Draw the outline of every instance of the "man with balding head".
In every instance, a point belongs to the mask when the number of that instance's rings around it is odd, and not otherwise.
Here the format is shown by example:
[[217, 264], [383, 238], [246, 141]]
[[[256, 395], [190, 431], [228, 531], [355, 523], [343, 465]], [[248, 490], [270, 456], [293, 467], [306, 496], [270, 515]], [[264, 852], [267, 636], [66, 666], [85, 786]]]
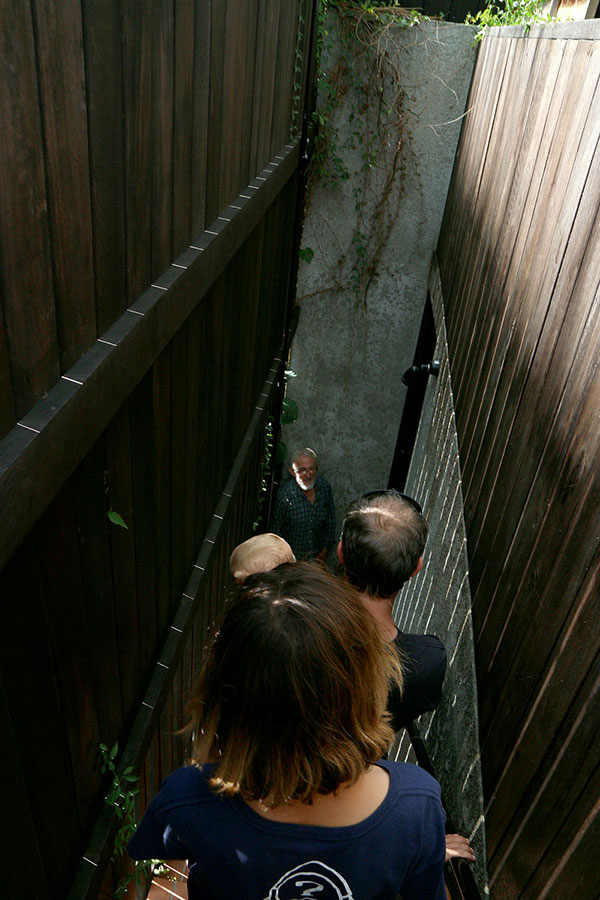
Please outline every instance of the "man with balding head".
[[291, 479], [281, 484], [276, 499], [271, 529], [289, 543], [297, 559], [309, 559], [314, 558], [325, 560], [329, 549], [335, 545], [336, 534], [334, 505], [331, 488], [327, 480], [318, 474], [318, 462], [316, 453], [311, 448], [305, 447], [293, 453], [289, 470]]
[[344, 518], [341, 540], [338, 545], [338, 558], [344, 569], [346, 579], [358, 589], [362, 601], [376, 619], [386, 640], [393, 641], [398, 651], [404, 669], [404, 690], [401, 698], [396, 690], [391, 692], [388, 705], [396, 731], [426, 711], [434, 710], [439, 703], [446, 666], [446, 651], [441, 641], [432, 635], [404, 634], [398, 630], [392, 616], [393, 603], [402, 586], [421, 571], [428, 527], [418, 503], [406, 495], [388, 490], [368, 493], [350, 505]]

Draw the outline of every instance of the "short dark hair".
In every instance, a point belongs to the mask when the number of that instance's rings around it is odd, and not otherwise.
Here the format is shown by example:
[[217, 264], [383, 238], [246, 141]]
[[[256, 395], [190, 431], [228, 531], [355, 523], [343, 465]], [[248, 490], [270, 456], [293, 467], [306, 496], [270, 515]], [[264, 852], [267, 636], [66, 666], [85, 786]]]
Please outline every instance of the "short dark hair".
[[349, 581], [361, 591], [377, 596], [388, 597], [396, 593], [414, 572], [425, 547], [428, 527], [424, 517], [415, 501], [393, 491], [382, 491], [369, 494], [351, 503], [345, 514], [341, 537], [344, 568]]
[[401, 684], [400, 666], [391, 644], [385, 644], [375, 621], [352, 588], [317, 564], [307, 562], [283, 564], [271, 572], [249, 576], [226, 608], [217, 636], [202, 670], [190, 704], [191, 720], [186, 731], [193, 737], [192, 763], [216, 762], [211, 783], [215, 790], [274, 806], [296, 798], [309, 803], [316, 794], [334, 792], [344, 782], [353, 783], [369, 765], [385, 755], [394, 735], [385, 711], [390, 678]]

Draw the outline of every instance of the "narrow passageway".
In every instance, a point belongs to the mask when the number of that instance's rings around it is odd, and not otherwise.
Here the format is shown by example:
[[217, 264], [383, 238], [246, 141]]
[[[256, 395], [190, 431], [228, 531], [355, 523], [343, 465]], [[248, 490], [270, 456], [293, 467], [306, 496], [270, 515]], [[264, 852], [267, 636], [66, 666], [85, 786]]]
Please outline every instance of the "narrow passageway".
[[[453, 820], [475, 845], [479, 880], [493, 900], [598, 900], [600, 885], [594, 852], [599, 806], [598, 696], [600, 524], [599, 447], [600, 245], [600, 28], [597, 20], [493, 29], [473, 48], [474, 29], [392, 7], [331, 3], [329, 20], [317, 0], [190, 0], [186, 3], [54, 4], [30, 0], [0, 23], [0, 561], [5, 639], [0, 657], [0, 718], [7, 804], [19, 812], [3, 846], [34, 900], [94, 900], [115, 890], [128, 865], [114, 864], [116, 804], [139, 796], [140, 814], [184, 756], [177, 740], [197, 664], [227, 597], [230, 551], [268, 521], [283, 393], [298, 404], [298, 421], [283, 428], [287, 447], [313, 447], [336, 502], [336, 525], [317, 552], [333, 557], [345, 509], [363, 493], [389, 487], [405, 396], [402, 374], [411, 366], [429, 293], [439, 371], [428, 380], [404, 490], [423, 508], [430, 529], [421, 568], [393, 603], [394, 626], [406, 633], [438, 635], [449, 652], [442, 701], [419, 722]], [[186, 890], [157, 880], [152, 897]], [[130, 810], [117, 824], [117, 845], [133, 821]], [[412, 760], [405, 735], [394, 752]], [[44, 753], [32, 738], [31, 722], [44, 737]], [[295, 303], [300, 319], [290, 352]], [[453, 15], [467, 0], [451, 0]]]
[[[334, 164], [320, 163], [330, 174], [311, 182], [301, 244], [312, 252], [301, 260], [297, 291], [300, 318], [289, 362], [296, 376], [288, 381], [287, 394], [299, 404], [298, 422], [283, 429], [287, 447], [311, 446], [319, 454], [321, 470], [332, 484], [339, 530], [346, 508], [363, 493], [387, 487], [395, 471], [394, 457], [406, 392], [401, 376], [413, 363], [423, 316], [429, 313], [431, 358], [441, 361], [440, 373], [427, 381], [425, 403], [411, 460], [404, 463], [405, 491], [422, 505], [430, 530], [423, 556], [423, 571], [404, 586], [393, 607], [397, 628], [408, 634], [438, 636], [448, 649], [448, 666], [440, 707], [421, 716], [419, 724], [457, 829], [472, 839], [478, 860], [477, 875], [482, 894], [487, 884], [483, 797], [479, 757], [477, 694], [460, 476], [442, 301], [439, 291], [428, 301], [431, 257], [435, 251], [476, 56], [473, 28], [427, 21], [409, 29], [389, 27], [382, 42], [356, 22], [357, 50], [349, 45], [355, 38], [333, 14], [329, 23], [329, 44], [322, 67], [341, 94], [331, 111], [327, 105], [328, 90], [322, 90], [321, 101], [329, 117], [327, 150], [349, 177], [335, 181]], [[374, 139], [369, 132], [377, 129], [378, 85], [392, 111]], [[371, 148], [378, 161], [368, 176], [356, 141]], [[363, 259], [375, 268], [358, 291], [356, 266]], [[340, 57], [347, 57], [352, 77], [337, 76]], [[357, 230], [363, 235], [364, 255], [357, 254]], [[403, 738], [400, 752], [412, 759], [409, 742]], [[376, 68], [387, 73], [380, 86], [372, 74]], [[396, 173], [388, 191], [385, 174]]]

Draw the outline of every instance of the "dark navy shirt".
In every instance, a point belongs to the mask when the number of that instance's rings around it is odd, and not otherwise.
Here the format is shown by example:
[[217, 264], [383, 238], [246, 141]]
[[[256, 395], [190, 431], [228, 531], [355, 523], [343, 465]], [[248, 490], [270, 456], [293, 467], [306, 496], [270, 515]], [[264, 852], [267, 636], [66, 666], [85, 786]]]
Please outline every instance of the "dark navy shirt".
[[330, 548], [336, 541], [335, 516], [332, 492], [328, 480], [317, 474], [314, 486], [315, 495], [313, 504], [307, 499], [306, 492], [301, 489], [293, 477], [281, 484], [276, 498], [271, 529], [289, 543], [297, 559], [315, 558], [324, 547]]
[[387, 709], [392, 713], [392, 727], [397, 731], [425, 712], [436, 709], [441, 699], [443, 682], [446, 670], [447, 658], [445, 646], [440, 639], [432, 635], [407, 634], [399, 632], [394, 641], [402, 664], [404, 679], [403, 690], [401, 696], [396, 687], [392, 688], [388, 697]]
[[441, 805], [439, 785], [427, 772], [411, 764], [381, 761], [377, 764], [389, 771], [390, 781], [387, 795], [376, 811], [358, 824], [342, 827], [299, 825], [267, 820], [252, 810], [239, 796], [225, 798], [213, 793], [208, 784], [212, 766], [180, 768], [165, 780], [158, 795], [154, 798], [127, 848], [133, 859], [189, 859], [188, 900], [297, 900], [302, 897], [323, 900], [395, 900], [400, 892], [404, 900], [446, 900], [443, 873], [445, 850], [445, 814]]

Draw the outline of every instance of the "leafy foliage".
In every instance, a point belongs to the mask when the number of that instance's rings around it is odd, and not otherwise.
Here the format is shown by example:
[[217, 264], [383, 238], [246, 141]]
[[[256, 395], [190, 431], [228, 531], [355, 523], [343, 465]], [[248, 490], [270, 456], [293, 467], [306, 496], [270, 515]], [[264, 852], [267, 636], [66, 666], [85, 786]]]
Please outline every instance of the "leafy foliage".
[[[127, 843], [137, 828], [135, 811], [136, 798], [139, 793], [139, 777], [133, 773], [133, 766], [126, 767], [120, 775], [117, 772], [115, 760], [118, 754], [118, 742], [110, 748], [102, 742], [99, 746], [101, 761], [101, 773], [111, 772], [112, 776], [111, 784], [104, 801], [112, 807], [121, 824], [115, 835], [113, 847], [112, 861], [125, 855]], [[130, 884], [134, 882], [138, 885], [147, 884], [152, 873], [165, 875], [168, 871], [161, 860], [135, 861], [133, 871], [122, 877], [113, 896], [118, 899], [126, 894]]]
[[290, 139], [293, 139], [295, 135], [299, 130], [301, 124], [300, 119], [300, 103], [302, 91], [303, 58], [302, 47], [305, 35], [305, 21], [302, 8], [300, 4], [296, 38], [292, 108], [290, 128]]
[[475, 42], [481, 41], [487, 27], [491, 27], [511, 25], [525, 25], [527, 30], [533, 22], [549, 22], [556, 21], [555, 17], [543, 12], [544, 0], [505, 0], [500, 5], [492, 1], [485, 9], [478, 12], [474, 15], [468, 14], [465, 20], [466, 24], [473, 24], [479, 26]]
[[298, 405], [296, 401], [285, 396], [282, 403], [282, 409], [280, 417], [280, 424], [283, 425], [291, 424], [297, 421], [299, 413]]
[[262, 521], [264, 504], [269, 490], [269, 480], [274, 439], [274, 435], [273, 420], [269, 418], [265, 424], [263, 450], [263, 454], [261, 462], [261, 485], [258, 498], [258, 508], [257, 517], [253, 524], [253, 532], [257, 531]]

